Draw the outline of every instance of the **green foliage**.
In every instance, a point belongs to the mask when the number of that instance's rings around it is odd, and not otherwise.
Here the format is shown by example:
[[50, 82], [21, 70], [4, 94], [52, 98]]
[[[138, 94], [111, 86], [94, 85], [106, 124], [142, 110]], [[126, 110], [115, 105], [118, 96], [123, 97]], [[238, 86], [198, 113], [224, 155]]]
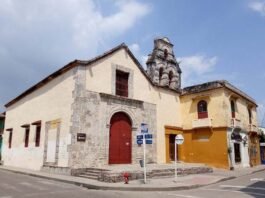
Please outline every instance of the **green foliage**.
[[263, 130], [259, 129], [260, 131], [260, 142], [265, 142], [265, 132]]

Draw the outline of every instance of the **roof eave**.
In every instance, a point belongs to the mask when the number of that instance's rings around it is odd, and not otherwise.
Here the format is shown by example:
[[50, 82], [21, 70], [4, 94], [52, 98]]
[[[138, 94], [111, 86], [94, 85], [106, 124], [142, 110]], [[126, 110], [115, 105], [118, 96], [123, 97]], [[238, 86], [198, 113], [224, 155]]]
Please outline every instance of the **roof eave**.
[[[218, 86], [207, 88], [204, 90], [199, 91], [195, 92], [191, 92], [183, 93], [182, 96], [193, 94], [197, 94], [196, 93], [208, 91], [221, 88], [226, 88], [235, 93], [239, 95], [255, 105], [256, 107], [258, 106], [255, 100], [242, 91], [231, 84], [228, 81], [224, 80], [217, 80], [219, 81], [205, 82], [208, 83], [216, 83], [220, 85], [221, 86]], [[191, 86], [190, 87], [200, 86], [201, 84], [197, 85]], [[183, 91], [185, 89], [184, 87]]]

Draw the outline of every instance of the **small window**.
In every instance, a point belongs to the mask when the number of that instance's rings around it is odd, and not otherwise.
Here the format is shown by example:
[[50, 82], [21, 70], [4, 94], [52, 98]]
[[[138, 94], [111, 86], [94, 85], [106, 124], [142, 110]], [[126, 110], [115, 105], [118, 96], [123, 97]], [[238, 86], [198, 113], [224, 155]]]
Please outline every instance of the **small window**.
[[40, 145], [40, 139], [41, 131], [41, 127], [42, 126], [38, 125], [37, 124], [36, 129], [35, 143], [35, 147], [39, 147]]
[[200, 101], [199, 101], [197, 105], [198, 117], [200, 119], [204, 118], [208, 118], [207, 103], [206, 101], [202, 100]]
[[8, 144], [8, 148], [11, 148], [12, 146], [12, 139], [13, 129], [10, 129], [8, 130], [9, 132]]
[[251, 108], [248, 108], [248, 112], [249, 120], [249, 124], [252, 124], [252, 117]]
[[116, 95], [127, 97], [128, 97], [128, 83], [129, 73], [124, 72], [120, 71], [117, 70], [116, 73]]
[[232, 118], [235, 118], [235, 103], [232, 99], [230, 102], [231, 108], [231, 114]]
[[26, 129], [25, 127], [25, 142], [24, 146], [27, 147], [28, 147], [29, 141], [29, 136], [30, 130], [28, 126]]

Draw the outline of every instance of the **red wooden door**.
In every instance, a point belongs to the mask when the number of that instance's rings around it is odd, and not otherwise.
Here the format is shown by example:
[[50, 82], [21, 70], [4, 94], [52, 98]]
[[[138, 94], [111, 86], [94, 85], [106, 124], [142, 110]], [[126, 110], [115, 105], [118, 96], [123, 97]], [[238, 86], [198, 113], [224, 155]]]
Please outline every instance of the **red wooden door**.
[[127, 115], [124, 113], [119, 112], [119, 113], [114, 114], [112, 118], [111, 119], [110, 134], [109, 151], [109, 164], [127, 164], [131, 163], [131, 122]]

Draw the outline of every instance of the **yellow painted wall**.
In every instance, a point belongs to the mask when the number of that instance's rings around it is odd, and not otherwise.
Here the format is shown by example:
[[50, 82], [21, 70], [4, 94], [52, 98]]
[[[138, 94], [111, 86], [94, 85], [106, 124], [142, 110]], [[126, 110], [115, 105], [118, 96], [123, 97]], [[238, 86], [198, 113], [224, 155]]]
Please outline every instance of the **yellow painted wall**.
[[222, 127], [227, 126], [228, 121], [224, 109], [227, 109], [228, 107], [226, 103], [224, 103], [224, 89], [222, 88], [218, 88], [220, 89], [216, 89], [208, 91], [192, 94], [181, 96], [181, 100], [180, 98], [181, 103], [182, 121], [182, 126], [184, 130], [187, 130], [192, 129], [192, 121], [198, 119], [197, 106], [197, 105], [200, 100], [204, 100], [207, 102], [208, 106], [208, 116], [212, 121], [212, 126], [215, 127]]
[[197, 105], [200, 100], [205, 100], [208, 104], [208, 118], [210, 118], [212, 122], [212, 127], [230, 127], [232, 118], [231, 113], [230, 100], [234, 97], [236, 98], [235, 102], [236, 110], [236, 118], [241, 120], [243, 131], [249, 131], [248, 108], [248, 106], [251, 106], [252, 118], [252, 124], [258, 126], [257, 117], [257, 113], [255, 104], [251, 102], [239, 95], [225, 88], [220, 88], [198, 93], [181, 96], [180, 100], [181, 102], [182, 121], [183, 125], [182, 126], [184, 130], [188, 130], [192, 129], [192, 120], [198, 119], [197, 110]]
[[261, 164], [260, 148], [259, 141], [259, 136], [255, 134], [252, 133], [250, 136], [249, 141], [249, 148], [250, 162], [250, 166], [256, 166]]
[[146, 78], [139, 69], [138, 67], [124, 49], [122, 49], [111, 55], [92, 65], [87, 67], [86, 77], [86, 88], [91, 91], [112, 94], [112, 87], [115, 82], [112, 78], [112, 66], [113, 64], [121, 66], [129, 69], [133, 71], [133, 89], [132, 98], [135, 99], [140, 100], [154, 104], [156, 104], [157, 108], [157, 131], [153, 131], [157, 134], [157, 140], [158, 138], [157, 147], [158, 156], [157, 158], [159, 163], [164, 163], [166, 159], [165, 152], [165, 143], [164, 126], [166, 125], [181, 126], [181, 118], [180, 105], [179, 94], [177, 93], [160, 88], [154, 87]]
[[258, 122], [257, 115], [256, 105], [252, 103], [244, 98], [238, 95], [227, 89], [226, 89], [224, 93], [225, 93], [224, 104], [229, 107], [225, 109], [227, 117], [231, 118], [231, 113], [230, 102], [231, 98], [234, 98], [235, 104], [235, 111], [236, 109], [235, 117], [241, 121], [243, 130], [248, 131], [249, 131], [249, 124], [248, 109], [249, 105], [251, 107], [252, 119], [252, 124], [256, 126], [258, 126]]
[[[203, 163], [213, 167], [222, 168], [229, 168], [228, 156], [227, 149], [227, 133], [226, 128], [219, 128], [211, 129], [207, 128], [194, 130], [183, 131], [166, 128], [166, 137], [168, 133], [169, 134], [182, 134], [184, 137], [184, 143], [178, 146], [178, 150], [179, 160], [190, 163]], [[167, 147], [168, 149], [168, 144]]]

